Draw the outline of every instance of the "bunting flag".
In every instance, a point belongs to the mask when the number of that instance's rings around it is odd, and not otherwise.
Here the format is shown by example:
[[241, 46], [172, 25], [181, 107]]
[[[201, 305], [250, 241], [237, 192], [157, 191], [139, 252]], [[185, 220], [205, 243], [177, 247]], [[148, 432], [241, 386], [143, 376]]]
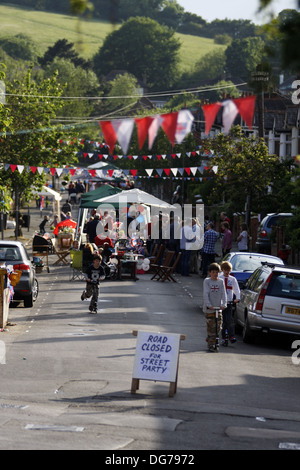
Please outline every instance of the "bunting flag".
[[211, 104], [205, 105], [202, 106], [202, 108], [204, 113], [205, 123], [205, 134], [207, 135], [209, 132], [215, 120], [217, 114], [222, 105], [223, 104], [219, 102]]
[[183, 141], [186, 135], [188, 135], [191, 131], [192, 125], [194, 118], [192, 114], [189, 110], [180, 110], [178, 114], [176, 129], [175, 138], [177, 144], [181, 144]]
[[126, 119], [122, 120], [115, 120], [111, 123], [115, 131], [117, 139], [119, 142], [124, 153], [125, 155], [127, 152], [128, 148], [131, 137], [133, 130], [134, 124], [134, 120], [132, 119]]
[[150, 117], [146, 117], [144, 118], [137, 118], [136, 117], [135, 122], [137, 126], [138, 140], [140, 150], [143, 146], [147, 137], [149, 128], [154, 118]]
[[204, 113], [205, 123], [205, 134], [207, 135], [209, 132], [221, 107], [223, 107], [222, 120], [223, 125], [224, 129], [224, 133], [228, 133], [238, 114], [240, 114], [249, 128], [252, 129], [253, 118], [255, 109], [256, 95], [246, 97], [234, 99], [229, 99], [222, 102], [217, 102], [212, 104], [204, 105], [202, 107]]
[[226, 133], [227, 135], [235, 119], [238, 114], [238, 109], [235, 103], [231, 100], [226, 100], [223, 104], [223, 114], [222, 118], [224, 130], [225, 135]]
[[120, 177], [123, 173], [124, 177], [130, 175], [134, 177], [143, 177], [143, 175], [138, 174], [139, 172], [143, 173], [145, 171], [148, 177], [152, 177], [153, 175], [162, 177], [164, 175], [169, 177], [173, 175], [176, 177], [179, 171], [181, 177], [185, 172], [188, 176], [192, 175], [195, 176], [198, 170], [202, 175], [206, 171], [213, 171], [216, 175], [218, 168], [217, 166], [207, 166], [202, 162], [201, 166], [172, 168], [154, 168], [142, 170], [132, 169], [107, 169], [109, 170], [102, 169], [80, 168], [47, 168], [31, 166], [25, 168], [23, 165], [9, 164], [4, 164], [5, 172], [9, 169], [14, 173], [17, 169], [21, 174], [24, 169], [28, 172], [43, 174], [41, 172], [50, 173], [53, 175], [61, 175], [63, 171], [66, 174], [70, 173], [73, 177], [76, 174], [81, 176], [83, 178], [98, 177], [103, 178], [108, 175], [110, 177]]
[[165, 133], [169, 139], [169, 140], [173, 147], [175, 143], [175, 135], [177, 127], [178, 112], [174, 112], [176, 113], [170, 113], [163, 115], [163, 120], [161, 126]]
[[257, 96], [253, 95], [252, 96], [241, 98], [233, 99], [233, 101], [237, 107], [239, 112], [241, 116], [244, 120], [245, 121], [248, 128], [252, 129], [253, 118], [255, 107], [256, 97]]

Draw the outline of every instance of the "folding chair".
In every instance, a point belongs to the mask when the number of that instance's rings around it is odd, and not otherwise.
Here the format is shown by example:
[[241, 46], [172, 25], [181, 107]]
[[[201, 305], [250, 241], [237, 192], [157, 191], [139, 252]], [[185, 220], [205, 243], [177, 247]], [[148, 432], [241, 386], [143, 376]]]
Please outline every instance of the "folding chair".
[[58, 265], [61, 261], [63, 265], [68, 265], [69, 263], [66, 259], [67, 256], [69, 255], [70, 251], [69, 249], [58, 249], [56, 246], [56, 241], [52, 239], [54, 255], [55, 254], [56, 254], [58, 258], [55, 262], [54, 265]]
[[150, 264], [149, 273], [153, 272], [153, 270], [152, 266], [157, 265], [162, 255], [165, 248], [165, 247], [162, 243], [159, 247], [159, 248], [155, 257], [151, 258], [153, 257], [148, 258], [150, 259]]
[[49, 265], [49, 252], [51, 252], [51, 250], [49, 244], [46, 239], [44, 239], [41, 237], [35, 236], [33, 240], [32, 249], [32, 254], [33, 258], [35, 256], [41, 258], [45, 263], [46, 268], [48, 273], [50, 272]]
[[71, 267], [70, 277], [69, 281], [75, 280], [77, 279], [81, 281], [85, 280], [85, 275], [83, 271], [83, 251], [81, 250], [76, 251], [72, 250], [70, 252], [71, 260], [70, 269]]
[[174, 279], [173, 274], [177, 265], [179, 261], [181, 256], [181, 252], [179, 252], [174, 262], [171, 266], [162, 266], [160, 278], [161, 281], [164, 282], [167, 280], [175, 282], [177, 282], [175, 278]]
[[161, 265], [157, 264], [153, 264], [152, 267], [154, 273], [151, 279], [152, 280], [160, 280], [161, 277], [163, 273], [163, 268], [168, 267], [169, 267], [174, 257], [175, 253], [174, 251], [168, 251], [166, 254], [164, 259]]

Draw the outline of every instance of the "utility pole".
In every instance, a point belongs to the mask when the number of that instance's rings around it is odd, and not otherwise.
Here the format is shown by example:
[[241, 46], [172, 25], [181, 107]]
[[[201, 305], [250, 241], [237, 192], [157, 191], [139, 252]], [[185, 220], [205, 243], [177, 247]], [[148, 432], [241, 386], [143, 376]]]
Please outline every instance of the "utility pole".
[[257, 100], [258, 108], [258, 125], [259, 137], [264, 139], [264, 93], [267, 88], [267, 85], [269, 81], [269, 72], [261, 70], [263, 66], [261, 64], [257, 66], [257, 70], [251, 74], [251, 81], [255, 83], [253, 83], [255, 90], [258, 94], [258, 102]]

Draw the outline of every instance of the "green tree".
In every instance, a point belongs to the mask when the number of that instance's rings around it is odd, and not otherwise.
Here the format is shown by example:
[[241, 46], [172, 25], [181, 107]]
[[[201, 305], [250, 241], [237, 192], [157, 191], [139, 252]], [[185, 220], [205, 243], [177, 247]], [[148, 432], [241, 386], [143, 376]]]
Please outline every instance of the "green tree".
[[[55, 76], [43, 81], [38, 85], [32, 80], [30, 69], [22, 81], [16, 80], [6, 84], [7, 95], [6, 122], [9, 118], [9, 128], [5, 135], [1, 137], [0, 156], [1, 162], [5, 164], [22, 165], [31, 167], [58, 166], [69, 165], [77, 161], [74, 151], [74, 146], [66, 145], [66, 140], [71, 138], [62, 129], [53, 127], [51, 123], [62, 103], [59, 99], [64, 89], [58, 84]], [[4, 185], [15, 195], [16, 201], [21, 194], [23, 199], [27, 200], [34, 186], [39, 189], [45, 180], [45, 175], [30, 171], [13, 171], [4, 165], [0, 171], [0, 186]], [[2, 115], [0, 125], [3, 130]]]
[[99, 79], [108, 73], [113, 70], [125, 70], [141, 81], [147, 81], [148, 86], [156, 90], [168, 88], [175, 82], [178, 71], [178, 66], [179, 60], [178, 53], [180, 46], [179, 40], [174, 37], [174, 32], [168, 28], [160, 25], [155, 21], [148, 18], [140, 17], [136, 17], [128, 20], [117, 30], [107, 36], [102, 46], [93, 58], [94, 62], [94, 69]]
[[[138, 86], [136, 78], [127, 74], [122, 75], [118, 74], [116, 78], [108, 83], [110, 89], [107, 95], [108, 99], [103, 102], [102, 110], [102, 114], [113, 113], [114, 111], [118, 111], [118, 115], [126, 114], [130, 108], [137, 102], [138, 98], [142, 96], [138, 89]], [[122, 112], [123, 108], [125, 110]]]
[[248, 207], [248, 221], [250, 211], [261, 213], [268, 186], [274, 182], [279, 174], [283, 174], [285, 170], [283, 166], [280, 162], [278, 156], [269, 154], [268, 148], [262, 139], [244, 136], [239, 126], [235, 126], [227, 136], [221, 133], [212, 139], [208, 139], [205, 143], [206, 148], [214, 151], [216, 156], [212, 159], [211, 166], [215, 164], [218, 168], [217, 174], [214, 177], [214, 184], [210, 198], [210, 202], [218, 203], [224, 199], [228, 205], [229, 211], [244, 211], [246, 203]]
[[36, 45], [32, 39], [26, 35], [22, 34], [15, 35], [17, 36], [4, 37], [0, 38], [0, 47], [11, 57], [15, 59], [19, 59], [31, 61], [35, 61], [37, 54]]
[[45, 68], [45, 75], [50, 78], [57, 73], [57, 81], [63, 88], [63, 97], [70, 97], [74, 98], [78, 97], [78, 99], [63, 100], [63, 105], [60, 112], [60, 116], [71, 117], [80, 117], [83, 119], [92, 115], [100, 102], [100, 97], [99, 101], [94, 99], [89, 101], [88, 96], [94, 97], [100, 95], [100, 86], [97, 78], [94, 72], [88, 69], [84, 69], [78, 66], [76, 68], [74, 64], [71, 60], [56, 58], [52, 63]]
[[226, 59], [226, 70], [230, 76], [238, 76], [244, 80], [249, 80], [251, 72], [255, 70], [257, 65], [262, 61], [264, 53], [264, 43], [262, 39], [258, 37], [251, 37], [243, 39], [235, 39], [225, 51]]
[[57, 58], [62, 58], [70, 60], [74, 65], [74, 66], [78, 66], [87, 69], [91, 67], [91, 63], [80, 57], [78, 53], [74, 48], [74, 44], [65, 39], [59, 39], [54, 45], [49, 47], [43, 56], [38, 58], [38, 61], [41, 66], [44, 67], [50, 64]]

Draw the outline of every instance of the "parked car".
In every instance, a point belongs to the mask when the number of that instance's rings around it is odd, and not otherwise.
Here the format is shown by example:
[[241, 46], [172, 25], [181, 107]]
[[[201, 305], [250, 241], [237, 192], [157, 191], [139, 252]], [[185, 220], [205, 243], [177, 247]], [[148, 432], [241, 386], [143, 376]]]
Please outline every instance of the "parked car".
[[249, 278], [256, 268], [260, 267], [263, 263], [268, 262], [276, 264], [285, 264], [280, 258], [269, 255], [259, 254], [261, 253], [241, 252], [229, 252], [223, 259], [223, 261], [229, 261], [232, 265], [232, 274], [237, 280], [241, 289], [242, 289]]
[[273, 213], [268, 215], [263, 218], [258, 227], [256, 246], [257, 251], [263, 253], [271, 253], [271, 246], [270, 235], [272, 231], [272, 227], [278, 225], [279, 221], [293, 216], [293, 213]]
[[244, 342], [251, 342], [257, 332], [280, 332], [300, 336], [300, 270], [280, 265], [265, 264], [255, 270], [249, 279], [245, 287], [241, 292], [241, 297], [240, 302], [236, 304], [235, 318], [236, 326], [242, 328]]
[[24, 301], [24, 307], [28, 308], [32, 307], [33, 303], [38, 297], [39, 288], [34, 265], [32, 264], [28, 254], [23, 244], [17, 241], [0, 241], [0, 263], [5, 263], [6, 266], [13, 265], [14, 269], [22, 271], [21, 277], [19, 283], [14, 288], [14, 292], [13, 301]]

